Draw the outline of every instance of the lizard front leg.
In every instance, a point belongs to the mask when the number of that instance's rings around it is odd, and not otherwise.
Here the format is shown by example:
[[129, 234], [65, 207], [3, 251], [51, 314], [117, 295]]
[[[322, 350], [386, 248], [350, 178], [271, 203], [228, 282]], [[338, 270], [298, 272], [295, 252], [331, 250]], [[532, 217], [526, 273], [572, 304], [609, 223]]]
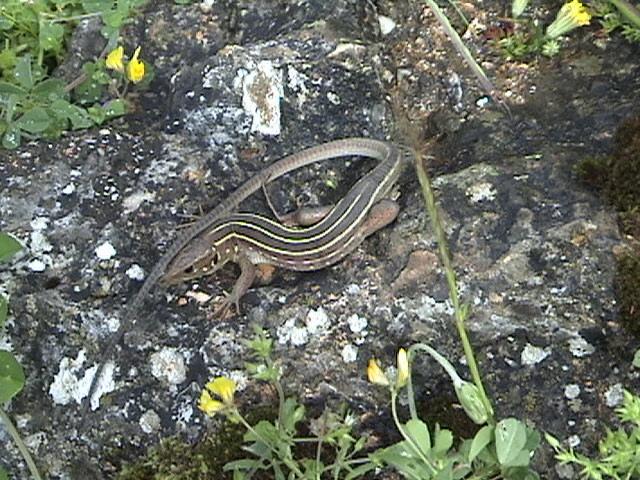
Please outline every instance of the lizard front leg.
[[233, 314], [232, 308], [235, 304], [236, 313], [240, 314], [240, 299], [252, 285], [256, 276], [257, 268], [245, 254], [238, 254], [233, 261], [240, 266], [241, 272], [233, 287], [232, 291], [223, 299], [217, 303], [217, 307], [213, 314], [214, 318], [222, 320], [228, 318]]

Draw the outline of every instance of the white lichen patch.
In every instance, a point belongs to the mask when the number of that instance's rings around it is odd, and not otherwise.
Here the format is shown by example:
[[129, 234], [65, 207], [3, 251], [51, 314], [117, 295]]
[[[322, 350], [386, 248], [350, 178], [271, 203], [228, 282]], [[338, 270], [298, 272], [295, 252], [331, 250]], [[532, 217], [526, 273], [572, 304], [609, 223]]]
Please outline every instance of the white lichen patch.
[[289, 343], [295, 346], [301, 346], [307, 344], [309, 340], [309, 330], [305, 327], [300, 327], [296, 325], [295, 319], [290, 319], [277, 329], [278, 344], [285, 344]]
[[105, 242], [100, 245], [96, 247], [94, 251], [97, 257], [101, 260], [108, 260], [112, 258], [116, 255], [116, 250], [110, 242]]
[[44, 217], [38, 217], [31, 221], [30, 224], [32, 230], [29, 241], [29, 248], [32, 254], [39, 254], [53, 251], [53, 247], [46, 238], [45, 233], [48, 229], [49, 219]]
[[61, 191], [61, 193], [65, 195], [72, 195], [76, 190], [75, 184], [73, 183], [68, 183]]
[[128, 278], [135, 280], [140, 281], [144, 280], [145, 274], [144, 270], [140, 265], [136, 264], [132, 264], [125, 272]]
[[347, 323], [352, 333], [361, 333], [366, 329], [368, 325], [368, 321], [366, 318], [358, 316], [357, 314], [353, 314], [347, 319]]
[[137, 191], [128, 196], [124, 198], [122, 202], [125, 214], [128, 214], [137, 210], [143, 202], [147, 201], [152, 202], [155, 198], [155, 194], [151, 192], [145, 191]]
[[[86, 352], [83, 348], [75, 359], [64, 357], [60, 363], [58, 372], [49, 388], [49, 393], [56, 404], [63, 405], [67, 405], [73, 401], [80, 405], [84, 398], [88, 395], [90, 387], [98, 367], [97, 365], [85, 370], [80, 378], [79, 374], [86, 359]], [[115, 367], [113, 362], [107, 362], [104, 366], [101, 376], [92, 395], [90, 405], [92, 410], [96, 410], [99, 406], [99, 400], [102, 395], [110, 392], [115, 389], [115, 384], [113, 376]]]
[[532, 345], [527, 343], [523, 349], [521, 353], [521, 361], [522, 365], [533, 365], [539, 363], [549, 356], [551, 352], [549, 348], [543, 348]]
[[622, 384], [618, 383], [611, 386], [605, 393], [605, 401], [607, 406], [611, 408], [616, 407], [622, 403], [623, 397], [624, 388], [623, 388]]
[[493, 186], [490, 182], [480, 182], [472, 184], [468, 187], [465, 193], [470, 200], [474, 203], [478, 203], [484, 201], [490, 201], [494, 200], [497, 192]]
[[156, 412], [152, 410], [148, 410], [140, 416], [139, 424], [141, 429], [144, 433], [149, 434], [160, 430], [161, 425], [161, 421], [159, 416]]
[[28, 263], [28, 269], [32, 271], [38, 273], [45, 271], [46, 267], [46, 265], [44, 261], [38, 259], [34, 259]]
[[290, 65], [287, 69], [288, 86], [291, 91], [296, 92], [296, 99], [299, 106], [303, 105], [308, 98], [309, 90], [306, 85], [306, 83], [309, 79], [308, 77]]
[[581, 390], [579, 385], [575, 384], [569, 384], [565, 386], [564, 390], [564, 394], [567, 399], [574, 399], [578, 397], [580, 393]]
[[448, 301], [446, 302], [439, 302], [431, 296], [425, 295], [420, 300], [420, 304], [415, 310], [416, 315], [423, 321], [433, 322], [444, 316], [448, 317], [453, 314], [453, 309]]
[[282, 72], [274, 67], [273, 63], [269, 61], [260, 61], [256, 67], [245, 76], [242, 87], [243, 95], [242, 102], [244, 110], [252, 117], [251, 131], [269, 135], [279, 135], [281, 130], [280, 100], [283, 94], [282, 79]]
[[329, 318], [326, 312], [323, 308], [319, 308], [316, 310], [310, 310], [307, 315], [305, 322], [309, 333], [313, 335], [326, 331], [330, 323]]
[[170, 385], [177, 385], [185, 381], [187, 371], [184, 357], [176, 348], [166, 347], [151, 355], [151, 372], [154, 377]]
[[569, 341], [569, 347], [572, 354], [576, 357], [584, 357], [590, 355], [595, 351], [595, 347], [587, 342], [584, 338], [580, 336], [573, 337]]
[[342, 360], [346, 363], [352, 363], [357, 360], [358, 352], [358, 348], [352, 344], [348, 344], [343, 347], [341, 353]]
[[381, 33], [383, 36], [388, 34], [396, 28], [396, 23], [389, 17], [383, 15], [379, 15], [378, 20], [380, 28]]

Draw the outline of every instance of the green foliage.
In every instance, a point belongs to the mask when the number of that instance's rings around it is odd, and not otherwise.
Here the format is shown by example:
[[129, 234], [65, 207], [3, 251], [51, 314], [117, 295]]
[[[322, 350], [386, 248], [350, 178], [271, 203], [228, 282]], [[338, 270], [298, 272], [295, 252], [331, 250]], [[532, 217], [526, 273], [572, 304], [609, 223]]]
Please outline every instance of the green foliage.
[[[19, 242], [6, 233], [0, 232], [0, 261], [6, 260], [16, 253], [22, 248]], [[0, 327], [4, 324], [8, 311], [7, 301], [1, 293], [0, 295]], [[0, 369], [3, 367], [0, 361]], [[1, 399], [0, 403], [2, 403]]]
[[[519, 480], [535, 480], [539, 476], [529, 468], [529, 462], [540, 440], [539, 433], [527, 427], [518, 419], [508, 418], [496, 423], [485, 424], [471, 440], [456, 439], [453, 432], [436, 426], [432, 429], [415, 414], [415, 404], [411, 382], [400, 374], [415, 352], [426, 351], [442, 365], [451, 377], [462, 404], [468, 407], [464, 409], [484, 423], [492, 416], [487, 414], [475, 385], [461, 380], [450, 363], [428, 346], [420, 344], [412, 346], [407, 355], [398, 355], [398, 378], [393, 382], [377, 382], [390, 390], [392, 414], [402, 440], [393, 445], [365, 454], [365, 439], [353, 437], [354, 418], [345, 408], [339, 413], [325, 411], [322, 416], [314, 421], [317, 437], [300, 439], [298, 432], [301, 424], [310, 424], [304, 408], [294, 397], [285, 397], [281, 383], [281, 374], [271, 359], [272, 342], [261, 329], [255, 327], [255, 337], [244, 343], [251, 347], [256, 361], [248, 365], [255, 379], [264, 380], [265, 376], [279, 394], [279, 414], [276, 420], [260, 420], [254, 426], [246, 420], [233, 404], [226, 410], [217, 409], [208, 415], [222, 414], [233, 422], [238, 422], [246, 428], [243, 450], [252, 456], [226, 463], [224, 471], [232, 472], [235, 480], [250, 478], [250, 472], [263, 471], [269, 478], [310, 480], [319, 478], [358, 479], [367, 473], [379, 468], [394, 468], [402, 477], [413, 480], [434, 479], [438, 480], [471, 478], [482, 479], [501, 478]], [[411, 418], [403, 423], [399, 421], [397, 413], [397, 394], [406, 386], [408, 390]]]
[[[249, 472], [258, 470], [270, 472], [276, 480], [293, 479], [316, 479], [331, 473], [332, 478], [359, 478], [362, 471], [359, 467], [363, 463], [374, 468], [373, 464], [362, 455], [366, 439], [356, 439], [352, 434], [352, 429], [355, 424], [354, 416], [345, 409], [339, 413], [327, 411], [315, 421], [316, 429], [323, 432], [314, 438], [301, 438], [297, 436], [299, 424], [307, 419], [305, 408], [294, 398], [285, 396], [281, 383], [281, 370], [274, 363], [271, 358], [273, 343], [259, 327], [254, 326], [255, 337], [244, 343], [252, 349], [255, 361], [248, 364], [247, 368], [255, 379], [272, 383], [278, 393], [279, 400], [278, 415], [275, 420], [264, 419], [251, 426], [235, 408], [227, 414], [229, 420], [241, 422], [247, 430], [245, 434], [243, 450], [253, 456], [226, 463], [224, 471], [233, 472], [233, 479], [242, 479], [249, 478]], [[331, 463], [325, 463], [327, 458], [333, 459]], [[361, 459], [354, 458], [360, 453]]]
[[640, 42], [640, 11], [630, 3], [624, 0], [592, 0], [591, 5], [594, 13], [594, 17], [598, 18], [603, 29], [608, 33], [618, 31], [630, 42]]
[[[25, 381], [25, 376], [22, 368], [13, 354], [7, 351], [0, 350], [0, 424], [5, 428], [16, 444], [24, 459], [33, 477], [37, 480], [41, 480], [41, 477], [31, 456], [17, 430], [4, 410], [1, 404], [5, 403], [15, 396], [24, 387]], [[21, 249], [20, 244], [10, 236], [4, 233], [0, 232], [0, 261], [7, 259]], [[0, 326], [4, 323], [7, 313], [7, 306], [6, 301], [0, 294]], [[7, 477], [6, 472], [0, 466], [0, 480]]]
[[23, 388], [25, 381], [25, 377], [22, 368], [15, 358], [15, 356], [8, 351], [0, 350], [0, 404], [7, 402], [12, 398]]
[[555, 20], [545, 28], [539, 20], [525, 14], [529, 4], [528, 0], [512, 0], [512, 6], [513, 22], [504, 30], [503, 35], [494, 36], [494, 42], [509, 56], [515, 58], [532, 57], [538, 55], [552, 57], [560, 53], [561, 45], [558, 38], [583, 25], [588, 25], [591, 18], [591, 14], [584, 5], [576, 0], [572, 1], [566, 1], [557, 12]]
[[119, 77], [105, 71], [104, 59], [86, 63], [76, 79], [69, 85], [49, 75], [63, 60], [67, 42], [75, 26], [80, 19], [99, 17], [103, 23], [102, 32], [111, 48], [116, 44], [120, 28], [130, 22], [136, 8], [148, 0], [35, 0], [27, 2], [20, 0], [5, 0], [0, 8], [0, 37], [3, 47], [0, 57], [0, 143], [3, 148], [17, 148], [23, 139], [46, 138], [58, 138], [65, 129], [82, 129], [97, 125], [126, 112], [124, 97], [127, 88], [122, 89], [120, 98], [111, 102], [105, 97], [106, 87]]
[[640, 478], [640, 398], [625, 390], [622, 406], [616, 409], [617, 416], [622, 424], [617, 430], [606, 429], [606, 435], [599, 443], [600, 457], [593, 459], [576, 452], [571, 448], [567, 450], [562, 448], [559, 441], [549, 434], [545, 434], [545, 438], [556, 452], [555, 458], [563, 464], [571, 463], [582, 467], [581, 473], [584, 478], [599, 480], [604, 478], [625, 479]]
[[9, 235], [0, 231], [0, 261], [6, 260], [16, 253], [22, 248], [19, 242]]

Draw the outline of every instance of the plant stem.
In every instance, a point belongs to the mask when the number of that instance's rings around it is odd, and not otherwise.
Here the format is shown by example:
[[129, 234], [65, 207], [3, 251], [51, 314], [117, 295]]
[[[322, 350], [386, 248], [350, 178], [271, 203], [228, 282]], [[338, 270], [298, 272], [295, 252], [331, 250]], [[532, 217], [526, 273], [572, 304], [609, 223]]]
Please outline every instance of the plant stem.
[[421, 449], [409, 435], [407, 435], [405, 427], [400, 422], [397, 413], [397, 390], [393, 387], [391, 390], [391, 406], [393, 419], [399, 431], [404, 439], [414, 452], [421, 460], [423, 465], [428, 468], [431, 476], [430, 478], [435, 476], [438, 472], [436, 468], [430, 463], [423, 453]]
[[425, 0], [425, 2], [431, 10], [458, 52], [469, 66], [485, 91], [492, 97], [500, 101], [503, 106], [508, 110], [508, 108], [501, 95], [488, 78], [484, 72], [453, 27], [444, 13], [434, 0]]
[[4, 410], [0, 406], [0, 419], [5, 426], [9, 434], [13, 439], [26, 463], [34, 479], [39, 480], [43, 480], [32, 457], [17, 430]]
[[431, 224], [436, 236], [440, 257], [442, 261], [449, 290], [449, 295], [454, 311], [456, 327], [462, 344], [465, 356], [473, 381], [477, 388], [483, 405], [489, 416], [488, 423], [491, 424], [495, 423], [493, 416], [493, 408], [486, 394], [476, 360], [467, 333], [465, 323], [468, 309], [460, 304], [456, 278], [446, 240], [446, 236], [436, 207], [434, 195], [428, 175], [425, 169], [422, 155], [415, 150], [414, 155], [417, 173], [426, 205]]
[[[249, 431], [265, 445], [271, 450], [273, 454], [279, 458], [298, 478], [303, 478], [304, 476], [303, 472], [299, 468], [295, 461], [283, 455], [280, 449], [273, 445], [262, 436], [244, 419], [236, 409], [235, 415], [245, 427]], [[281, 442], [285, 440], [280, 439]]]

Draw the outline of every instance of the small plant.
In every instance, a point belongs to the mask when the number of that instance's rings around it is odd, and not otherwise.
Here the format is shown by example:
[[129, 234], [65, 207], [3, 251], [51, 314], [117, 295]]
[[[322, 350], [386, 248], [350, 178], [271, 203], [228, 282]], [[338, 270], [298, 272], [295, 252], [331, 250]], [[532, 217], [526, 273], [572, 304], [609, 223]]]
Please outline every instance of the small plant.
[[[621, 425], [618, 429], [614, 430], [607, 428], [605, 436], [599, 443], [600, 458], [593, 459], [579, 453], [575, 452], [573, 448], [566, 449], [562, 448], [560, 441], [546, 432], [544, 437], [556, 452], [555, 458], [562, 464], [576, 464], [582, 468], [581, 473], [583, 478], [597, 480], [608, 478], [619, 480], [628, 480], [640, 478], [640, 397], [624, 389], [622, 405], [615, 410]], [[633, 364], [636, 368], [640, 368], [640, 349], [634, 356]]]
[[509, 55], [518, 58], [540, 54], [551, 57], [559, 53], [561, 46], [559, 39], [578, 27], [590, 24], [592, 14], [579, 0], [572, 0], [563, 4], [557, 13], [554, 21], [545, 28], [535, 19], [527, 18], [524, 14], [528, 5], [528, 0], [512, 0], [512, 11], [513, 23], [501, 38], [496, 38], [497, 44]]
[[598, 18], [604, 30], [609, 33], [619, 30], [622, 35], [630, 42], [640, 42], [640, 10], [635, 6], [625, 0], [593, 0], [591, 4], [594, 16]]
[[[260, 470], [271, 471], [276, 479], [317, 479], [330, 474], [331, 478], [359, 478], [353, 474], [356, 466], [370, 462], [366, 457], [354, 458], [364, 449], [365, 440], [353, 438], [351, 431], [355, 423], [353, 415], [347, 411], [338, 414], [327, 412], [317, 422], [317, 437], [297, 437], [297, 426], [306, 416], [305, 408], [294, 397], [286, 397], [281, 382], [281, 370], [271, 359], [272, 342], [258, 327], [254, 327], [255, 337], [246, 343], [259, 361], [246, 365], [254, 379], [270, 382], [278, 393], [278, 415], [275, 421], [262, 420], [255, 425], [249, 424], [235, 405], [236, 382], [226, 377], [218, 377], [207, 384], [200, 397], [199, 408], [210, 416], [221, 414], [231, 421], [242, 424], [247, 430], [244, 439], [246, 444], [243, 449], [253, 456], [225, 464], [224, 470], [233, 472], [234, 480], [249, 478], [249, 472]], [[311, 458], [305, 454], [299, 458], [297, 452], [304, 446], [311, 448], [315, 443], [315, 455]], [[333, 459], [333, 463], [324, 464], [328, 454]]]
[[[12, 353], [4, 350], [0, 350], [0, 422], [4, 427], [17, 445], [33, 477], [38, 480], [42, 479], [33, 460], [19, 434], [9, 417], [1, 406], [7, 402], [21, 391], [24, 386], [25, 378], [22, 368]], [[0, 233], [0, 261], [6, 260], [21, 249], [20, 244], [10, 236], [4, 233]], [[6, 300], [0, 293], [0, 327], [3, 325], [6, 319], [8, 309]], [[5, 470], [0, 465], [0, 479], [4, 479], [8, 478]]]
[[[0, 57], [0, 130], [1, 145], [5, 148], [17, 148], [23, 139], [48, 138], [58, 138], [64, 130], [81, 129], [100, 124], [109, 119], [126, 113], [127, 107], [124, 96], [126, 88], [111, 92], [107, 87], [122, 81], [121, 75], [137, 84], [144, 76], [144, 65], [135, 53], [128, 65], [137, 65], [137, 69], [120, 72], [120, 77], [108, 73], [103, 56], [93, 61], [85, 63], [77, 78], [68, 84], [60, 79], [50, 76], [64, 56], [66, 44], [73, 29], [79, 20], [95, 17], [101, 18], [104, 24], [101, 32], [107, 39], [107, 45], [112, 47], [117, 44], [119, 28], [130, 22], [135, 9], [147, 0], [69, 0], [64, 2], [45, 0], [26, 2], [19, 0], [9, 0], [0, 7], [0, 37], [3, 47]], [[108, 92], [118, 97], [113, 101], [104, 95]]]

